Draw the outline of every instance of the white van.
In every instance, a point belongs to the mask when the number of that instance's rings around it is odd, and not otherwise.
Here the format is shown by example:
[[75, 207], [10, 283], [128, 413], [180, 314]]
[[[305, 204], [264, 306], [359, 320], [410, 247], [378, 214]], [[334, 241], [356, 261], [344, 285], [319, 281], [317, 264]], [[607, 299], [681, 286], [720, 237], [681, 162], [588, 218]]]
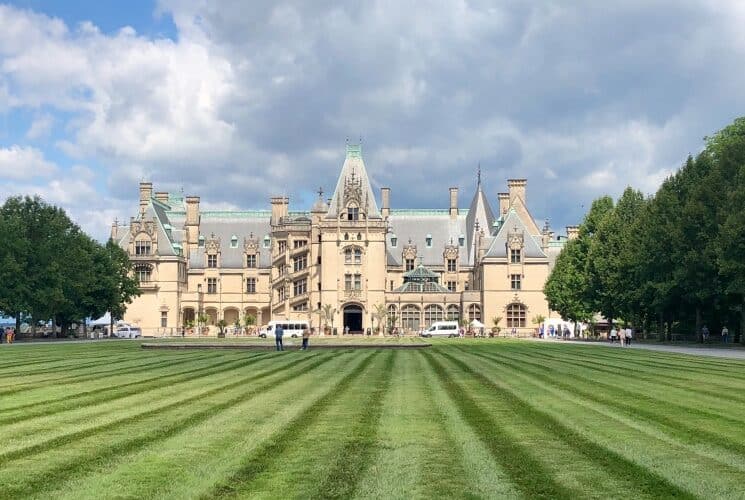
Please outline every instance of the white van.
[[142, 336], [142, 332], [141, 328], [135, 326], [127, 325], [121, 325], [116, 327], [114, 334], [115, 337], [120, 338], [138, 338]]
[[438, 321], [440, 322], [435, 322], [428, 328], [421, 332], [421, 337], [427, 337], [442, 336], [450, 338], [457, 337], [459, 336], [459, 326], [457, 321]]
[[296, 338], [301, 337], [304, 329], [309, 329], [310, 327], [308, 321], [300, 320], [280, 320], [278, 321], [270, 321], [266, 327], [262, 327], [259, 332], [259, 337], [266, 338], [269, 336], [274, 337], [277, 325], [281, 325], [283, 330], [283, 337], [287, 337]]

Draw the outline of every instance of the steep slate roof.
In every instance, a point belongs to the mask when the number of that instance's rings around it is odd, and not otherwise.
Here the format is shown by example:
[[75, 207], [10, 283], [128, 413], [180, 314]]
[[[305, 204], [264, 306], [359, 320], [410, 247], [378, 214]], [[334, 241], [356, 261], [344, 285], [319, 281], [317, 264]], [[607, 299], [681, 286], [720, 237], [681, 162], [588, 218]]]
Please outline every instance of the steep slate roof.
[[482, 228], [487, 236], [491, 234], [492, 228], [495, 220], [496, 220], [487, 198], [482, 189], [479, 175], [476, 191], [469, 208], [468, 215], [466, 222], [467, 232], [467, 243], [469, 252], [468, 259], [471, 263], [475, 261], [475, 250], [474, 245], [475, 225], [478, 221], [480, 231]]
[[[402, 253], [409, 240], [417, 246], [417, 256], [425, 266], [440, 266], [444, 263], [443, 252], [446, 245], [451, 244], [458, 246], [460, 236], [466, 236], [466, 223], [467, 215], [462, 212], [453, 219], [449, 214], [449, 210], [391, 210], [389, 217], [389, 232], [386, 236], [386, 245], [388, 253], [388, 265], [402, 266]], [[464, 241], [464, 247], [459, 247], [459, 258], [461, 265], [469, 265], [467, 248]], [[432, 235], [432, 246], [427, 248], [426, 239], [428, 235]], [[397, 240], [397, 246], [393, 248], [391, 240], [395, 236]]]
[[524, 235], [524, 256], [534, 258], [545, 258], [546, 254], [542, 250], [540, 244], [536, 239], [536, 235], [532, 235], [526, 225], [518, 215], [514, 209], [510, 209], [507, 213], [505, 219], [501, 224], [498, 232], [494, 237], [484, 257], [507, 257], [507, 243], [508, 233], [516, 228], [518, 232], [522, 231]]
[[348, 144], [346, 148], [346, 157], [334, 191], [326, 218], [336, 218], [339, 214], [339, 209], [344, 206], [344, 192], [345, 182], [347, 179], [361, 182], [362, 196], [362, 200], [361, 212], [365, 209], [364, 205], [367, 204], [367, 219], [380, 219], [381, 215], [378, 209], [362, 157], [360, 145], [350, 145]]
[[[270, 248], [263, 248], [263, 241], [265, 236], [270, 236], [270, 220], [271, 212], [265, 211], [228, 212], [201, 212], [200, 233], [207, 241], [213, 234], [220, 239], [220, 250], [221, 268], [226, 269], [242, 269], [244, 256], [243, 240], [252, 234], [259, 242], [259, 260], [257, 264], [259, 268], [268, 268], [271, 264]], [[197, 248], [190, 253], [189, 268], [200, 269], [206, 267], [205, 248]], [[231, 240], [234, 234], [237, 238], [237, 248], [231, 248]]]

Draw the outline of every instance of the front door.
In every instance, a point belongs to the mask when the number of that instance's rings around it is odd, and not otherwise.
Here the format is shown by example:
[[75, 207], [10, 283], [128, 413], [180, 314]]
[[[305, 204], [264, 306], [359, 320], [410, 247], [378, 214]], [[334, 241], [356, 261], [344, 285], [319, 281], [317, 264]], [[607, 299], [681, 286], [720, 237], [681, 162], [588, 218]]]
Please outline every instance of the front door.
[[349, 305], [344, 308], [343, 313], [344, 330], [347, 331], [348, 326], [348, 333], [362, 333], [362, 310], [360, 306], [356, 305]]

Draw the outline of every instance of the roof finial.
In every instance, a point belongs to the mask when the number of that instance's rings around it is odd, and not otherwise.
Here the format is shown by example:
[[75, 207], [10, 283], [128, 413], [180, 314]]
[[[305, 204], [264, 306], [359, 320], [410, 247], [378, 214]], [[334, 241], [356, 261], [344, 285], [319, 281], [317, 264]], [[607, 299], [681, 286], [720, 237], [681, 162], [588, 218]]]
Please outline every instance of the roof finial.
[[318, 191], [317, 191], [319, 195], [319, 198], [323, 199], [323, 188], [319, 186]]
[[480, 162], [478, 163], [477, 172], [477, 186], [480, 186], [481, 182], [481, 171]]

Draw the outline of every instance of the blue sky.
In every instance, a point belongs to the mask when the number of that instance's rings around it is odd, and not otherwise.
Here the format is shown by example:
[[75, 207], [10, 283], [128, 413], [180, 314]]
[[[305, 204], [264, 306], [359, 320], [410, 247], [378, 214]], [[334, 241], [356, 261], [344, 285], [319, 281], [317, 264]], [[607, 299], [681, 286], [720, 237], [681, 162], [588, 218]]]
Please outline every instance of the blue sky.
[[64, 207], [87, 232], [103, 240], [114, 217], [124, 221], [136, 212], [137, 182], [151, 179], [156, 189], [198, 194], [207, 209], [267, 208], [270, 195], [289, 194], [293, 209], [307, 209], [319, 184], [329, 193], [343, 161], [345, 139], [363, 138], [365, 162], [375, 188], [390, 186], [392, 206], [403, 208], [445, 208], [450, 186], [460, 186], [460, 206], [467, 207], [473, 192], [478, 164], [492, 204], [510, 177], [528, 178], [528, 204], [534, 216], [549, 219], [555, 230], [579, 221], [592, 199], [603, 194], [619, 195], [627, 184], [649, 193], [690, 154], [701, 150], [703, 137], [727, 125], [745, 109], [745, 77], [741, 63], [745, 54], [745, 3], [738, 1], [501, 1], [424, 1], [388, 0], [336, 2], [160, 0], [134, 2], [68, 2], [36, 1], [0, 3], [0, 183], [3, 195], [33, 193]]

